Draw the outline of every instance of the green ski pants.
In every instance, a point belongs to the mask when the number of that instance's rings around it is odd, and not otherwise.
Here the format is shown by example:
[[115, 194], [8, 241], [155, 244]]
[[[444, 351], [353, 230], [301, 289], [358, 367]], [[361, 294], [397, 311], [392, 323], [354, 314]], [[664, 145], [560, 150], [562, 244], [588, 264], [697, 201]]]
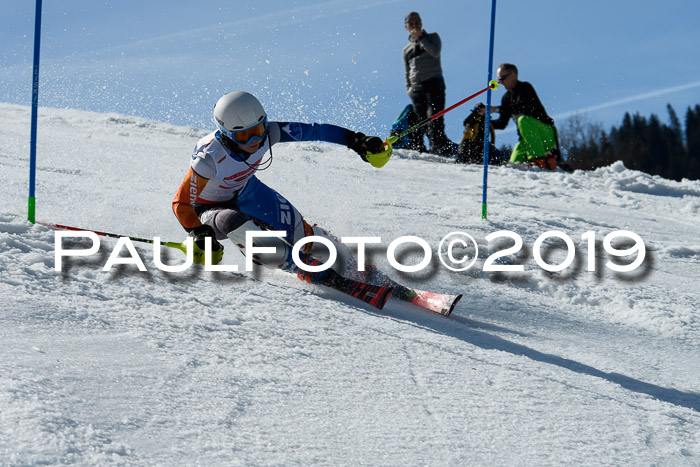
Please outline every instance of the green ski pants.
[[521, 115], [517, 120], [517, 124], [521, 139], [515, 146], [510, 158], [510, 162], [526, 162], [531, 159], [539, 157], [545, 157], [546, 153], [555, 148], [558, 134], [556, 127], [547, 125], [532, 117]]

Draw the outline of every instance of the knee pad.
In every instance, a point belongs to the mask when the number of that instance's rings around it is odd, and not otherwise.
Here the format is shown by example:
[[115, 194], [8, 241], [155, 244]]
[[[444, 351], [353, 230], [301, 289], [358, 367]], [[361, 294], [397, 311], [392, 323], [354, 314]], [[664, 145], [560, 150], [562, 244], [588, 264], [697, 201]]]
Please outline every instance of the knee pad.
[[[217, 236], [221, 234], [227, 237], [232, 232], [240, 228], [244, 224], [251, 219], [248, 215], [240, 211], [229, 209], [225, 209], [220, 211], [215, 215], [213, 224], [216, 232], [217, 232]], [[243, 239], [245, 242], [245, 235]]]
[[[337, 257], [334, 268], [342, 275], [350, 274], [357, 271], [357, 260], [354, 254], [348, 245], [342, 242], [334, 235], [319, 226], [313, 226], [309, 235], [319, 236], [328, 239], [333, 245], [337, 253]], [[312, 256], [324, 259], [328, 259], [328, 250], [326, 246], [322, 244], [311, 244], [309, 252]]]
[[[252, 261], [256, 264], [272, 268], [277, 268], [288, 269], [294, 264], [291, 258], [292, 246], [285, 239], [277, 237], [254, 237], [252, 246], [257, 247], [270, 247], [275, 248], [275, 253], [252, 253]], [[246, 250], [246, 232], [259, 232], [270, 231], [256, 224], [253, 220], [249, 219], [228, 233], [227, 236], [234, 244], [238, 246], [242, 253], [248, 258], [249, 254]]]
[[[394, 284], [392, 280], [373, 265], [368, 263], [365, 257], [364, 271], [359, 271], [359, 265], [357, 257], [351, 248], [345, 243], [343, 243], [334, 235], [322, 228], [314, 225], [310, 234], [328, 239], [334, 246], [338, 255], [333, 268], [341, 276], [375, 285], [390, 286]], [[311, 249], [310, 254], [316, 258], [327, 259], [328, 251], [326, 246], [321, 244], [319, 245], [314, 244]]]
[[[311, 227], [311, 231], [307, 235], [319, 236], [328, 239], [334, 245], [339, 256], [348, 254], [352, 255], [352, 253], [348, 246], [340, 241], [337, 237], [321, 227], [315, 225]], [[306, 246], [310, 246], [309, 251], [311, 253], [315, 256], [319, 254], [327, 251], [326, 245], [311, 243]]]

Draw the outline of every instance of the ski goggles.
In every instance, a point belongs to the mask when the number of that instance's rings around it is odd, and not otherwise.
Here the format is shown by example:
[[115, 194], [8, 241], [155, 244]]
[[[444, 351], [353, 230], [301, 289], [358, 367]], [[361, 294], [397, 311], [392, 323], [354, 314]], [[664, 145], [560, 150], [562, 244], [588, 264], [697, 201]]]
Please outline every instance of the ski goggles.
[[228, 131], [221, 126], [217, 124], [221, 132], [240, 146], [246, 146], [251, 144], [255, 141], [262, 141], [267, 136], [268, 126], [267, 118], [264, 118], [262, 122], [252, 127], [241, 130]]

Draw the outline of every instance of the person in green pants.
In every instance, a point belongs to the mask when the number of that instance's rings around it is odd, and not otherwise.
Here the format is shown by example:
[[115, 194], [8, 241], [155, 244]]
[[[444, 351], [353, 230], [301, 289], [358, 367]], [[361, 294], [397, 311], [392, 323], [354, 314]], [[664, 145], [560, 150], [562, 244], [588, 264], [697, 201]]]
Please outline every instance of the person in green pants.
[[494, 109], [500, 112], [500, 117], [492, 122], [494, 129], [505, 129], [511, 118], [516, 122], [520, 139], [514, 148], [510, 158], [510, 162], [536, 162], [540, 166], [544, 168], [556, 168], [555, 158], [558, 154], [558, 133], [552, 118], [548, 116], [532, 85], [528, 82], [518, 80], [518, 71], [515, 65], [508, 63], [502, 63], [497, 70], [497, 78], [507, 90], [502, 99], [500, 109]]

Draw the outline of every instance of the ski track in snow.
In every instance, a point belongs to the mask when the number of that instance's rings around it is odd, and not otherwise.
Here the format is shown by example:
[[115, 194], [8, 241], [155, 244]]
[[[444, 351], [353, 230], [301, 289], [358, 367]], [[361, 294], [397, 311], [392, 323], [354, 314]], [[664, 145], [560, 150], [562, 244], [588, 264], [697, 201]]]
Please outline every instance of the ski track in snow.
[[[54, 271], [54, 230], [25, 222], [29, 108], [0, 103], [0, 160], [7, 184], [0, 197], [0, 465], [77, 463], [87, 465], [552, 465], [700, 465], [700, 325], [697, 284], [700, 273], [700, 181], [674, 182], [627, 169], [620, 163], [592, 172], [545, 172], [508, 166], [489, 169], [489, 220], [481, 221], [481, 166], [453, 165], [450, 160], [399, 150], [384, 169], [374, 170], [345, 148], [319, 143], [275, 146], [272, 168], [258, 176], [286, 196], [309, 219], [341, 236], [381, 236], [382, 246], [370, 250], [369, 259], [396, 279], [423, 289], [465, 294], [450, 319], [391, 300], [382, 312], [282, 273], [261, 271], [254, 275], [205, 272], [194, 268], [187, 273], [167, 274], [155, 269], [151, 245], [135, 245], [149, 272], [125, 265], [101, 271], [116, 241], [102, 237], [99, 256], [69, 259], [63, 272]], [[191, 149], [203, 131], [133, 117], [41, 108], [39, 119], [37, 220], [141, 237], [185, 238], [169, 207], [172, 197], [186, 171]], [[403, 276], [392, 270], [384, 254], [390, 241], [406, 234], [424, 237], [436, 251], [440, 238], [452, 231], [466, 231], [476, 238], [481, 253], [474, 267], [463, 273], [449, 272], [435, 258], [428, 273]], [[615, 273], [605, 268], [604, 235], [625, 228], [644, 238], [648, 257], [636, 273]], [[549, 230], [565, 231], [576, 243], [576, 262], [562, 273], [545, 273], [531, 258], [535, 238]], [[522, 236], [525, 249], [506, 261], [525, 265], [522, 274], [483, 272], [484, 259], [496, 249], [484, 237], [499, 230], [510, 230]], [[596, 272], [587, 272], [583, 232], [597, 231]], [[552, 264], [564, 260], [564, 244], [549, 239], [548, 250]], [[242, 256], [228, 244], [224, 261], [243, 268]]]

